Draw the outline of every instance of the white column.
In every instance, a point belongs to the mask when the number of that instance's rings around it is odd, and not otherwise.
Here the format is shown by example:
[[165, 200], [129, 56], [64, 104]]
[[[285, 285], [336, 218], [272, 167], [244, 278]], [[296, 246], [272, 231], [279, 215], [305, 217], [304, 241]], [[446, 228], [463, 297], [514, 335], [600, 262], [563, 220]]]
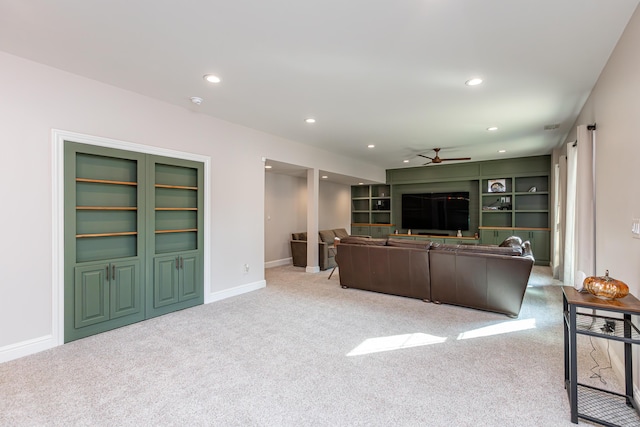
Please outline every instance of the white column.
[[319, 169], [308, 169], [307, 172], [307, 263], [306, 272], [315, 273], [320, 271], [319, 263], [318, 230], [318, 217], [319, 195]]

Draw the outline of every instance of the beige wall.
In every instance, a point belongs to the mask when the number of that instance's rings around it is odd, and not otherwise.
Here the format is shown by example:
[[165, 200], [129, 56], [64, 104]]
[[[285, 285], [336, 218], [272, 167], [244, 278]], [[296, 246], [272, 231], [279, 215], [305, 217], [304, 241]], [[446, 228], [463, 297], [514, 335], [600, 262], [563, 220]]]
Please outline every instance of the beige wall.
[[[640, 8], [634, 14], [611, 56], [575, 124], [573, 132], [566, 141], [576, 140], [575, 126], [596, 123], [596, 264], [597, 274], [602, 276], [607, 268], [612, 276], [627, 283], [633, 295], [640, 298], [640, 240], [632, 238], [631, 229], [632, 218], [640, 218], [640, 129], [640, 64]], [[639, 370], [637, 362], [634, 368], [636, 373], [635, 384], [640, 383], [638, 375]], [[616, 354], [620, 357], [622, 348], [615, 346]]]
[[[55, 279], [53, 264], [54, 220], [52, 186], [54, 157], [52, 150], [52, 130], [57, 129], [165, 149], [197, 154], [211, 158], [211, 176], [206, 185], [211, 190], [209, 235], [212, 243], [207, 261], [210, 281], [205, 284], [205, 297], [217, 298], [264, 282], [265, 180], [263, 157], [283, 162], [373, 181], [385, 181], [385, 170], [358, 160], [337, 155], [200, 114], [186, 99], [184, 107], [173, 105], [0, 52], [0, 110], [2, 137], [2, 155], [0, 159], [0, 179], [3, 184], [3, 200], [0, 218], [3, 228], [0, 250], [0, 361], [60, 344], [54, 332]], [[245, 271], [244, 264], [251, 265], [250, 272]]]
[[[597, 240], [596, 263], [598, 274], [609, 268], [611, 275], [628, 283], [633, 294], [640, 296], [640, 247], [640, 240], [633, 239], [630, 231], [632, 218], [640, 217], [640, 195], [638, 185], [640, 181], [640, 137], [638, 124], [640, 119], [640, 57], [640, 11], [635, 12], [584, 107], [575, 125], [588, 124], [597, 124], [596, 139], [596, 236]], [[575, 132], [567, 140], [575, 140]]]
[[[291, 257], [289, 242], [292, 232], [306, 231], [307, 190], [306, 179], [277, 173], [265, 173], [265, 263], [272, 263], [284, 260]], [[318, 229], [344, 228], [349, 232], [351, 208], [350, 186], [320, 180], [319, 187], [319, 223]]]

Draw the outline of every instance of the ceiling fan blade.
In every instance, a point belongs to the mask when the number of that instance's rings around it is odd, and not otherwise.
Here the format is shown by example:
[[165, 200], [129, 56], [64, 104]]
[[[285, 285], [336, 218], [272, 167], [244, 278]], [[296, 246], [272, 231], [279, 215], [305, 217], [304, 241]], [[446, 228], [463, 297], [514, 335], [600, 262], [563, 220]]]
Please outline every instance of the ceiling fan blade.
[[443, 158], [439, 160], [444, 161], [456, 161], [467, 160], [471, 160], [471, 158], [469, 157], [465, 158]]
[[417, 154], [417, 156], [418, 156], [432, 160], [434, 159], [431, 157], [426, 156], [421, 154]]
[[430, 162], [423, 164], [423, 166], [425, 166], [433, 163], [434, 162]]

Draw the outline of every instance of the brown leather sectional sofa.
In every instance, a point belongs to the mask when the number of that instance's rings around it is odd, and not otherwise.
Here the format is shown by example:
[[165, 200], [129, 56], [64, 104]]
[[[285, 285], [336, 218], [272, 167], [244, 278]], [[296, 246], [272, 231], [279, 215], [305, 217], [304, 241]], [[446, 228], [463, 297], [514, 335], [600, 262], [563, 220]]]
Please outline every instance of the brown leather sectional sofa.
[[529, 242], [505, 241], [504, 246], [438, 244], [427, 240], [419, 241], [396, 239], [367, 239], [349, 237], [342, 240], [337, 247], [337, 261], [339, 268], [340, 285], [344, 288], [354, 288], [416, 298], [437, 303], [443, 303], [502, 313], [512, 317], [518, 317], [534, 261]]

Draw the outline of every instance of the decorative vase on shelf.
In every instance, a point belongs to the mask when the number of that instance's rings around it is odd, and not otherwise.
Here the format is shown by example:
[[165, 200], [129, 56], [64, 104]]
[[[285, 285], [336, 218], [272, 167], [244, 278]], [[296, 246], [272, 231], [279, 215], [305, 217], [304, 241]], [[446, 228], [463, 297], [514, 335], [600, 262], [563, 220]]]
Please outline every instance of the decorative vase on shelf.
[[625, 297], [629, 292], [628, 286], [623, 282], [615, 279], [609, 276], [609, 272], [607, 269], [604, 276], [592, 276], [585, 279], [583, 283], [584, 289], [595, 296], [602, 299], [611, 300]]

